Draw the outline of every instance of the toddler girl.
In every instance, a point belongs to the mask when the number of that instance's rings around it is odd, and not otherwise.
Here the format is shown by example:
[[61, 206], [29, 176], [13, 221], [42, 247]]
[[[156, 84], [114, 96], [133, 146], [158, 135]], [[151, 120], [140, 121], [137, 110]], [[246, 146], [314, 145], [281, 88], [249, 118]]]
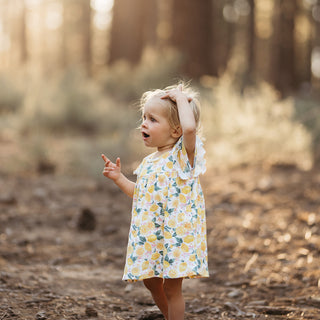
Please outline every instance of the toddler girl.
[[105, 155], [101, 155], [105, 163], [103, 174], [114, 181], [127, 195], [133, 198], [132, 217], [127, 250], [127, 254], [123, 280], [132, 281], [142, 280], [151, 293], [154, 300], [166, 319], [173, 320], [184, 319], [185, 304], [182, 294], [182, 278], [189, 278], [208, 277], [206, 233], [205, 210], [204, 198], [199, 179], [199, 175], [205, 172], [204, 148], [201, 141], [197, 134], [200, 116], [199, 105], [194, 92], [188, 88], [184, 88], [181, 84], [167, 89], [146, 92], [143, 96], [141, 102], [142, 117], [141, 136], [146, 146], [155, 148], [158, 150], [146, 157], [134, 172], [137, 176], [136, 183], [130, 181], [121, 172], [121, 166], [119, 157], [114, 164]]

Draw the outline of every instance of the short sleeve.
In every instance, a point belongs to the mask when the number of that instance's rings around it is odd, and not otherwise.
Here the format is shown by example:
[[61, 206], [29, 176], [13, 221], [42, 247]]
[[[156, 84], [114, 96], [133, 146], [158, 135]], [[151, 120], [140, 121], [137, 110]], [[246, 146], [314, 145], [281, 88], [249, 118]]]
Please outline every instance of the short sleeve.
[[145, 159], [143, 159], [143, 160], [133, 172], [133, 174], [139, 176], [141, 173], [143, 169], [145, 161]]
[[199, 175], [205, 173], [206, 169], [205, 151], [201, 140], [197, 135], [196, 140], [195, 153], [194, 162], [194, 166], [192, 167], [189, 161], [188, 157], [183, 141], [183, 137], [180, 138], [172, 150], [172, 154], [174, 167], [178, 174], [180, 178], [184, 180], [199, 176]]

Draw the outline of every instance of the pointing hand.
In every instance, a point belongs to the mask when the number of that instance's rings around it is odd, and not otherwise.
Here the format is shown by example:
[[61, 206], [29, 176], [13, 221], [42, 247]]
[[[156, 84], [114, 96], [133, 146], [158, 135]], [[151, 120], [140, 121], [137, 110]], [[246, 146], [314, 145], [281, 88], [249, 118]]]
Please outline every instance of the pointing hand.
[[104, 154], [102, 154], [102, 158], [105, 162], [104, 170], [103, 171], [103, 175], [108, 178], [114, 181], [115, 181], [120, 177], [121, 171], [121, 164], [119, 156], [116, 160], [116, 163], [111, 162]]

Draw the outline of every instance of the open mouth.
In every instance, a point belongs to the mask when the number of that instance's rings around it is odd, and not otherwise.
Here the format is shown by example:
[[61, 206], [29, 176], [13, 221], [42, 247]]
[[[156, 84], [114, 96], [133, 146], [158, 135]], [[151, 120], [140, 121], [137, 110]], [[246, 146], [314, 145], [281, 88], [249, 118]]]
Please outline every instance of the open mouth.
[[147, 138], [151, 135], [146, 134], [148, 133], [142, 132], [142, 134], [144, 138]]

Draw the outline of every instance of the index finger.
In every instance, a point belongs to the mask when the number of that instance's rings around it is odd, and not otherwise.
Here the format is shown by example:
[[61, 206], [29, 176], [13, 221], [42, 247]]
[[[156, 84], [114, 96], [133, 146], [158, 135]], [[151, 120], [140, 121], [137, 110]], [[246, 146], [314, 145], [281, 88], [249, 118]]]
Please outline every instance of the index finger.
[[105, 162], [109, 161], [109, 160], [103, 153], [101, 156], [102, 158]]

